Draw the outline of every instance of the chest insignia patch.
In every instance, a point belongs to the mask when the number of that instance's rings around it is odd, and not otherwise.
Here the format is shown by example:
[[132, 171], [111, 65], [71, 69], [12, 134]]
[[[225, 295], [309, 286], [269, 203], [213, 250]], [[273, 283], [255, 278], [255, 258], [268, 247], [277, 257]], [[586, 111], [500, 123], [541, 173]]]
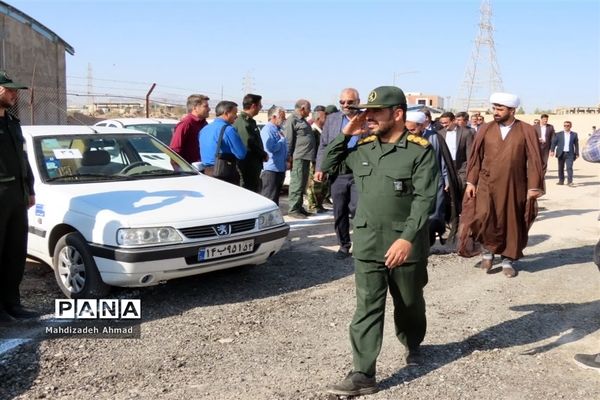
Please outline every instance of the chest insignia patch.
[[402, 191], [403, 189], [403, 182], [401, 181], [394, 181], [394, 190], [397, 191]]

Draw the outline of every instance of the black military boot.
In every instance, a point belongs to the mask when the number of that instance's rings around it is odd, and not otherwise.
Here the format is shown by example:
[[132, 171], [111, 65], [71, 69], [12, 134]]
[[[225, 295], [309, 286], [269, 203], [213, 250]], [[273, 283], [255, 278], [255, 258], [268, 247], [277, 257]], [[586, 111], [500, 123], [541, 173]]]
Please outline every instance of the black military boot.
[[371, 377], [361, 372], [350, 372], [347, 376], [341, 383], [331, 386], [327, 390], [328, 393], [340, 396], [355, 396], [373, 394], [377, 392], [378, 390], [376, 383], [375, 377]]

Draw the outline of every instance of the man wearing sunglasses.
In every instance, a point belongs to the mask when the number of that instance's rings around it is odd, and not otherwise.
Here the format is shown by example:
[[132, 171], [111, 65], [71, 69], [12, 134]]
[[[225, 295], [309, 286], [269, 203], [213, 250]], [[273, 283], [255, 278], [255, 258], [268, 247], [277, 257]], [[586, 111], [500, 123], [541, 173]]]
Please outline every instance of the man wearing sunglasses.
[[[333, 201], [334, 227], [339, 245], [339, 249], [335, 256], [336, 259], [344, 259], [350, 256], [351, 241], [350, 236], [350, 223], [349, 218], [353, 216], [356, 209], [357, 198], [352, 171], [345, 163], [341, 163], [338, 169], [329, 175], [331, 187], [331, 196]], [[349, 121], [358, 111], [352, 107], [359, 104], [360, 100], [358, 91], [353, 88], [342, 89], [339, 102], [341, 110], [328, 115], [322, 132], [318, 148], [314, 180], [320, 182], [324, 180], [326, 175], [320, 167], [327, 147], [339, 134]], [[348, 144], [349, 149], [354, 147], [359, 139], [354, 137]]]
[[573, 187], [573, 163], [579, 156], [579, 150], [578, 137], [577, 133], [570, 130], [572, 125], [570, 121], [565, 121], [563, 125], [564, 130], [559, 132], [553, 137], [550, 149], [550, 155], [552, 156], [556, 155], [558, 162], [558, 174], [559, 178], [558, 185], [564, 185], [564, 170], [566, 164], [567, 176], [567, 182], [568, 186]]

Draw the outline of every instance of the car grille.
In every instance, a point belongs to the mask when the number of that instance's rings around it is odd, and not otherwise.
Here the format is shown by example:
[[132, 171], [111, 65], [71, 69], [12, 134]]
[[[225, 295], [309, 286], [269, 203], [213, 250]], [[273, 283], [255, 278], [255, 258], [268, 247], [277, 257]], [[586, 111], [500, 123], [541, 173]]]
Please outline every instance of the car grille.
[[[228, 235], [218, 235], [217, 232], [216, 227], [223, 224], [216, 224], [212, 225], [209, 225], [185, 228], [179, 230], [188, 238], [191, 239], [209, 238], [213, 237], [226, 236]], [[225, 223], [225, 225], [229, 224], [231, 227], [230, 235], [235, 234], [252, 230], [255, 226], [255, 219], [250, 219], [246, 220], [238, 221], [233, 222]]]

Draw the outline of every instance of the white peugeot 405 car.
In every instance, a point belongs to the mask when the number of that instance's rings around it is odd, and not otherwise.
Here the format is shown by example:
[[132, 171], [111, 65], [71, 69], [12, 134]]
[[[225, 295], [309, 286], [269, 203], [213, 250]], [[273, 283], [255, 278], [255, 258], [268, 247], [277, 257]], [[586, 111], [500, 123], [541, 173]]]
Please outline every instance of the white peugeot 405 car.
[[[146, 133], [119, 128], [76, 126], [23, 126], [30, 163], [35, 175], [36, 205], [29, 210], [28, 254], [53, 266], [58, 286], [66, 296], [73, 298], [101, 297], [107, 293], [110, 286], [147, 286], [171, 279], [244, 265], [261, 264], [281, 249], [289, 230], [277, 205], [257, 194], [199, 173], [162, 143]], [[141, 155], [148, 152], [161, 152], [163, 160], [150, 160]], [[164, 157], [168, 157], [171, 165], [165, 166]]]

